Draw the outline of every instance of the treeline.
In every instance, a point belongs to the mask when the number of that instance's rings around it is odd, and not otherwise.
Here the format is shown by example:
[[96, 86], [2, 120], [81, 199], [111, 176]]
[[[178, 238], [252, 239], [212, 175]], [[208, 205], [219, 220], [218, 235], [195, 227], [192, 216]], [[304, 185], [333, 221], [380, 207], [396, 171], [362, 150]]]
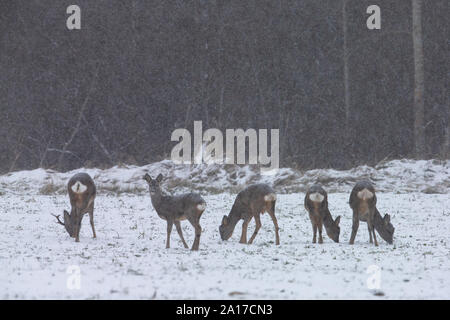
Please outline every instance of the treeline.
[[[419, 157], [449, 157], [448, 30], [448, 0], [421, 1], [421, 28], [423, 42], [424, 108], [422, 113], [415, 112], [416, 64], [413, 45], [412, 1], [376, 1], [381, 10], [381, 30], [368, 30], [366, 9], [373, 1], [345, 0], [271, 1], [170, 1], [118, 0], [98, 1], [76, 0], [81, 9], [81, 30], [66, 29], [66, 9], [74, 1], [0, 1], [0, 172], [41, 167], [66, 170], [84, 166], [108, 167], [120, 163], [143, 164], [169, 157], [173, 143], [169, 137], [175, 128], [192, 128], [194, 120], [202, 120], [204, 128], [280, 128], [280, 165], [304, 168], [323, 167], [346, 168], [363, 163], [372, 164], [386, 158]], [[417, 131], [423, 137], [424, 150], [417, 155]]]

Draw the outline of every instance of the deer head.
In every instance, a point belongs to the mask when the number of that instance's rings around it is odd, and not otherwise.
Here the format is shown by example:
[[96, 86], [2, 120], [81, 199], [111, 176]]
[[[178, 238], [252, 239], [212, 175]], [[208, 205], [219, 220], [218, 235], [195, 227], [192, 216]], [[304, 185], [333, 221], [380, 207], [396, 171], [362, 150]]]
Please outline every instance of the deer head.
[[382, 219], [381, 223], [378, 226], [377, 231], [382, 238], [391, 245], [393, 242], [393, 236], [395, 229], [391, 223], [390, 220], [390, 216], [389, 214], [385, 214], [385, 215]]
[[63, 225], [70, 236], [71, 237], [75, 237], [74, 232], [75, 218], [75, 214], [70, 215], [65, 209], [64, 211], [64, 222], [63, 222], [59, 219], [60, 215], [55, 215], [51, 214], [57, 219], [57, 223]]
[[225, 216], [223, 216], [222, 222], [220, 226], [219, 227], [219, 232], [222, 240], [227, 240], [231, 237], [234, 230], [234, 227], [235, 225], [231, 223], [229, 217]]
[[161, 192], [160, 186], [160, 182], [161, 182], [163, 178], [162, 174], [159, 174], [156, 179], [152, 179], [150, 175], [149, 174], [145, 174], [143, 178], [145, 180], [146, 180], [149, 186], [150, 193], [151, 195], [156, 194]]
[[331, 217], [330, 216], [331, 223], [325, 225], [326, 232], [329, 237], [334, 241], [337, 243], [339, 242], [340, 229], [339, 225], [341, 216], [339, 216], [333, 221]]

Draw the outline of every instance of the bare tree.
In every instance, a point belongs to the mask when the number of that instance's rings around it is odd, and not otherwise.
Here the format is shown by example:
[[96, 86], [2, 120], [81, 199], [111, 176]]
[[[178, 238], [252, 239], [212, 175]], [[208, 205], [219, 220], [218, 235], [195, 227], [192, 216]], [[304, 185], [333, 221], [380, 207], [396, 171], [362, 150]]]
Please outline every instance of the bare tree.
[[414, 128], [415, 157], [424, 159], [426, 150], [425, 140], [424, 123], [424, 64], [423, 49], [422, 26], [422, 0], [412, 0], [412, 18], [413, 30], [412, 34], [413, 38], [414, 62], [414, 78], [415, 82], [414, 97], [414, 119], [415, 117]]
[[[390, 1], [383, 5], [384, 12], [398, 12], [394, 25], [387, 18], [382, 31], [369, 32], [362, 25], [367, 2], [343, 0], [265, 1], [258, 2], [208, 1], [171, 2], [134, 0], [125, 4], [121, 2], [91, 2], [83, 4], [83, 10], [98, 18], [89, 21], [89, 29], [82, 32], [68, 32], [61, 17], [67, 6], [62, 2], [49, 7], [35, 1], [2, 3], [0, 13], [0, 74], [0, 172], [41, 167], [70, 170], [84, 166], [104, 167], [120, 163], [145, 164], [167, 158], [171, 148], [170, 137], [173, 129], [183, 127], [191, 129], [194, 120], [202, 120], [205, 128], [280, 128], [281, 165], [304, 169], [330, 167], [342, 169], [361, 164], [374, 164], [385, 158], [400, 158], [416, 154], [420, 157], [449, 157], [447, 73], [445, 14], [449, 0], [419, 1]], [[414, 33], [411, 27], [412, 5], [414, 3]], [[424, 96], [429, 110], [424, 110]]]
[[447, 125], [447, 127], [445, 131], [445, 135], [444, 142], [442, 148], [442, 157], [448, 159], [450, 158], [450, 129]]
[[350, 103], [349, 80], [349, 75], [348, 58], [349, 52], [348, 54], [347, 36], [348, 32], [347, 23], [348, 18], [347, 17], [347, 0], [342, 0], [342, 13], [343, 35], [343, 54], [344, 82], [345, 108], [345, 112], [346, 126], [345, 127], [348, 134], [349, 123], [350, 111]]
[[83, 103], [81, 106], [78, 116], [77, 121], [69, 138], [65, 143], [60, 153], [60, 156], [58, 162], [58, 168], [61, 169], [63, 168], [63, 161], [64, 157], [67, 152], [67, 149], [73, 141], [80, 129], [81, 123], [84, 117], [84, 112], [85, 110], [91, 94], [96, 80], [98, 72], [98, 64], [97, 66], [90, 85]]

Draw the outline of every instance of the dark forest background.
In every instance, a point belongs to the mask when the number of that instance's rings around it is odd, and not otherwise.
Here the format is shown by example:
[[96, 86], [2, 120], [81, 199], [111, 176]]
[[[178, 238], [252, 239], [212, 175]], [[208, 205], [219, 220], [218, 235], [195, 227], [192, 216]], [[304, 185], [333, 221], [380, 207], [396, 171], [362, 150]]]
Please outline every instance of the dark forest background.
[[[414, 106], [415, 70], [412, 29], [412, 1], [353, 0], [261, 1], [131, 1], [16, 1], [0, 0], [0, 172], [41, 167], [66, 170], [84, 166], [108, 167], [119, 163], [144, 164], [169, 157], [175, 143], [170, 141], [171, 132], [178, 127], [192, 129], [194, 120], [203, 120], [203, 128], [280, 128], [280, 165], [302, 168], [324, 167], [345, 168], [361, 164], [374, 164], [384, 159], [401, 158], [449, 158], [449, 55], [448, 0], [423, 0], [421, 13], [424, 65], [424, 108], [422, 121], [417, 122]], [[81, 7], [81, 30], [69, 31], [66, 27], [66, 8], [72, 3]], [[367, 8], [371, 3], [381, 6], [381, 30], [367, 30]], [[425, 150], [417, 154], [415, 130], [423, 136]], [[344, 77], [344, 51], [348, 67], [347, 88]]]

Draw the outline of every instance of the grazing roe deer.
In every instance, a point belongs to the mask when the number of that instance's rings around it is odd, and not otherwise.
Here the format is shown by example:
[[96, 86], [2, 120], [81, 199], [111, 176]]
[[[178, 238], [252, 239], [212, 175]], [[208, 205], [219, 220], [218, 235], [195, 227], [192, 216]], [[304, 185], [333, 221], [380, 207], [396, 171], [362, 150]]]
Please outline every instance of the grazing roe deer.
[[144, 179], [148, 182], [152, 205], [160, 218], [167, 221], [167, 231], [166, 248], [170, 248], [170, 235], [174, 224], [185, 248], [188, 248], [183, 236], [180, 221], [187, 219], [195, 229], [195, 238], [191, 250], [198, 250], [199, 246], [201, 233], [200, 218], [206, 207], [206, 203], [200, 195], [195, 193], [190, 193], [179, 195], [171, 196], [163, 194], [160, 185], [163, 177], [160, 173], [156, 179], [152, 179], [149, 174], [145, 174]]
[[[376, 197], [375, 190], [371, 182], [367, 180], [357, 182], [351, 193], [349, 200], [349, 204], [353, 211], [353, 221], [351, 237], [349, 243], [353, 245], [359, 225], [359, 221], [366, 221], [368, 226], [370, 244], [374, 242], [375, 246], [378, 246], [375, 231], [376, 230], [383, 239], [391, 245], [393, 242], [393, 236], [395, 228], [393, 226], [390, 222], [390, 217], [388, 213], [382, 218], [376, 207], [377, 198]], [[373, 235], [373, 242], [372, 239], [372, 233]]]
[[93, 234], [93, 238], [96, 238], [96, 234], [94, 224], [94, 202], [96, 195], [96, 187], [91, 177], [85, 173], [77, 173], [68, 181], [68, 190], [71, 206], [71, 212], [70, 214], [64, 209], [64, 223], [59, 218], [59, 216], [53, 215], [57, 218], [57, 223], [63, 225], [71, 237], [75, 237], [75, 241], [79, 243], [79, 235], [82, 219], [85, 213], [89, 213], [90, 222]]
[[273, 188], [266, 184], [255, 184], [249, 186], [240, 192], [238, 194], [228, 216], [223, 216], [222, 223], [219, 228], [220, 235], [222, 240], [228, 240], [231, 236], [238, 221], [242, 219], [244, 220], [242, 227], [242, 234], [239, 242], [245, 244], [247, 243], [247, 232], [248, 224], [254, 216], [255, 220], [256, 226], [253, 234], [248, 242], [248, 245], [252, 243], [261, 227], [260, 214], [267, 212], [271, 217], [275, 227], [276, 245], [280, 245], [279, 234], [279, 229], [275, 213], [276, 194]]
[[316, 244], [316, 238], [317, 230], [319, 230], [319, 238], [318, 243], [321, 244], [323, 243], [322, 232], [322, 226], [325, 226], [326, 232], [329, 237], [335, 242], [339, 242], [340, 226], [339, 228], [340, 219], [339, 215], [334, 221], [328, 208], [328, 204], [327, 193], [320, 185], [316, 184], [309, 188], [305, 196], [304, 203], [305, 209], [308, 211], [310, 220], [312, 224], [313, 230], [313, 238], [312, 242]]

